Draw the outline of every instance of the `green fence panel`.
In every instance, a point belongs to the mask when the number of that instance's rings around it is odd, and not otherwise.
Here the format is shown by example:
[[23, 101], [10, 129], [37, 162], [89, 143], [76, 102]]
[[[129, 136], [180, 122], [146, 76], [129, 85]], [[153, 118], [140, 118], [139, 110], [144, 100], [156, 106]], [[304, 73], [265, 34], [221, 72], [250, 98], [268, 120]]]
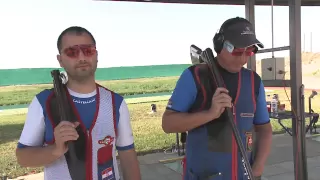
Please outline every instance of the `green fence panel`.
[[[147, 78], [158, 77], [179, 76], [185, 68], [191, 65], [189, 64], [176, 64], [174, 65], [164, 65], [142, 66], [122, 67], [102, 68], [98, 68], [96, 74], [96, 80], [113, 80], [124, 79]], [[53, 68], [24, 68], [22, 69], [0, 69], [0, 86], [17, 85], [42, 84], [52, 83], [52, 78], [50, 72]]]

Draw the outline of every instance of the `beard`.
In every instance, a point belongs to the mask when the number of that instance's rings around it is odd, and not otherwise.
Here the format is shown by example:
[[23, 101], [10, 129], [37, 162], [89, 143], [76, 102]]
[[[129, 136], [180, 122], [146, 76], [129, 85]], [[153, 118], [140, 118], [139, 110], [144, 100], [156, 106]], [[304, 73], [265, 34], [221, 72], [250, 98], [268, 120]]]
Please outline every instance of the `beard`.
[[96, 66], [89, 65], [83, 66], [84, 65], [80, 65], [72, 69], [65, 69], [66, 73], [67, 71], [68, 78], [78, 82], [83, 82], [87, 81], [91, 79], [94, 79], [95, 72], [96, 70]]

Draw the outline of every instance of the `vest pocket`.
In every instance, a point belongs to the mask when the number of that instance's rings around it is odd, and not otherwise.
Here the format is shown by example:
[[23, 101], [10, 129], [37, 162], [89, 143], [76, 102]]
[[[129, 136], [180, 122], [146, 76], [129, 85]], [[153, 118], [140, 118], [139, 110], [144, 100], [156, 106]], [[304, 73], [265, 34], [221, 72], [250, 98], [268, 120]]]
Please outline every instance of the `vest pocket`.
[[114, 168], [113, 163], [113, 146], [112, 144], [110, 145], [106, 145], [100, 148], [97, 153], [98, 175], [98, 180], [116, 180]]
[[113, 146], [111, 145], [106, 145], [102, 147], [98, 150], [97, 155], [98, 165], [102, 165], [106, 163], [111, 160], [112, 162], [113, 158]]

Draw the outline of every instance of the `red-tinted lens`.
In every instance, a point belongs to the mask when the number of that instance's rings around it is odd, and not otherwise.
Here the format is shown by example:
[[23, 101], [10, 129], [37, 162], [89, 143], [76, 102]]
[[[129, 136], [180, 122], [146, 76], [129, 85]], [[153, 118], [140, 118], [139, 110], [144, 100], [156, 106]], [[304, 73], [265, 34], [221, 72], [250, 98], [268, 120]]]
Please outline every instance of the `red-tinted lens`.
[[80, 50], [79, 48], [75, 47], [68, 47], [70, 48], [66, 48], [64, 51], [64, 54], [71, 58], [77, 58], [79, 56]]
[[84, 55], [85, 56], [89, 57], [95, 54], [96, 54], [96, 50], [95, 46], [89, 45], [83, 45], [79, 46]]
[[244, 56], [242, 55], [246, 56], [250, 56], [254, 55], [254, 52], [249, 52], [245, 51], [247, 52], [232, 52], [231, 54], [234, 56]]
[[252, 47], [248, 48], [238, 48], [234, 49], [234, 50], [231, 54], [234, 56], [241, 56], [245, 55], [246, 56], [250, 56], [254, 55], [254, 51], [255, 49], [254, 47], [250, 48]]
[[77, 58], [79, 56], [80, 50], [82, 51], [83, 55], [89, 57], [95, 54], [96, 53], [96, 49], [95, 46], [91, 45], [76, 45], [78, 46], [73, 46], [65, 49], [64, 52], [68, 57], [73, 58]]

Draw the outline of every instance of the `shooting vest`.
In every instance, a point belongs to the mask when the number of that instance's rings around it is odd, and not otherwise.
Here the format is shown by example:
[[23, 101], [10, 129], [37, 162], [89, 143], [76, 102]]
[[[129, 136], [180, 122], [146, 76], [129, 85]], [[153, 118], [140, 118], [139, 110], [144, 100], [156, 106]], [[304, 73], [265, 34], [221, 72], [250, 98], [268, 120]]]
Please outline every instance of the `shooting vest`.
[[[92, 123], [91, 128], [87, 130], [82, 122], [68, 91], [66, 91], [69, 101], [77, 119], [80, 123], [80, 130], [79, 139], [75, 143], [77, 155], [81, 159], [82, 159], [85, 166], [85, 172], [76, 172], [84, 176], [80, 180], [118, 180], [120, 179], [116, 157], [115, 145], [117, 134], [117, 129], [116, 116], [120, 115], [115, 103], [115, 96], [119, 96], [119, 95], [97, 85], [96, 103], [97, 103], [96, 107], [95, 118]], [[44, 111], [45, 123], [45, 145], [49, 145], [54, 143], [54, 138], [53, 131], [58, 122], [52, 118], [58, 113], [53, 112], [53, 108], [51, 107], [54, 96], [53, 89], [49, 90], [45, 90], [38, 94], [37, 97]], [[44, 167], [44, 180], [79, 180], [72, 177], [71, 169], [72, 167], [68, 161], [68, 151], [66, 154], [51, 164]]]
[[[184, 180], [246, 180], [247, 178], [242, 164], [242, 160], [240, 152], [238, 149], [231, 127], [228, 122], [225, 111], [219, 118], [188, 132], [186, 147], [186, 158], [184, 174]], [[242, 141], [250, 161], [252, 161], [253, 123], [254, 115], [256, 107], [256, 97], [255, 93], [258, 86], [255, 85], [254, 72], [244, 68], [240, 72], [238, 78], [238, 88], [236, 97], [233, 101], [234, 106], [233, 110], [234, 114], [234, 120], [239, 131], [240, 132]], [[198, 91], [198, 93], [194, 104], [190, 110], [190, 112], [195, 112], [209, 109], [211, 106], [211, 100], [216, 88], [216, 86], [212, 78], [207, 65], [199, 64], [199, 65], [188, 67], [193, 74], [193, 75]]]

